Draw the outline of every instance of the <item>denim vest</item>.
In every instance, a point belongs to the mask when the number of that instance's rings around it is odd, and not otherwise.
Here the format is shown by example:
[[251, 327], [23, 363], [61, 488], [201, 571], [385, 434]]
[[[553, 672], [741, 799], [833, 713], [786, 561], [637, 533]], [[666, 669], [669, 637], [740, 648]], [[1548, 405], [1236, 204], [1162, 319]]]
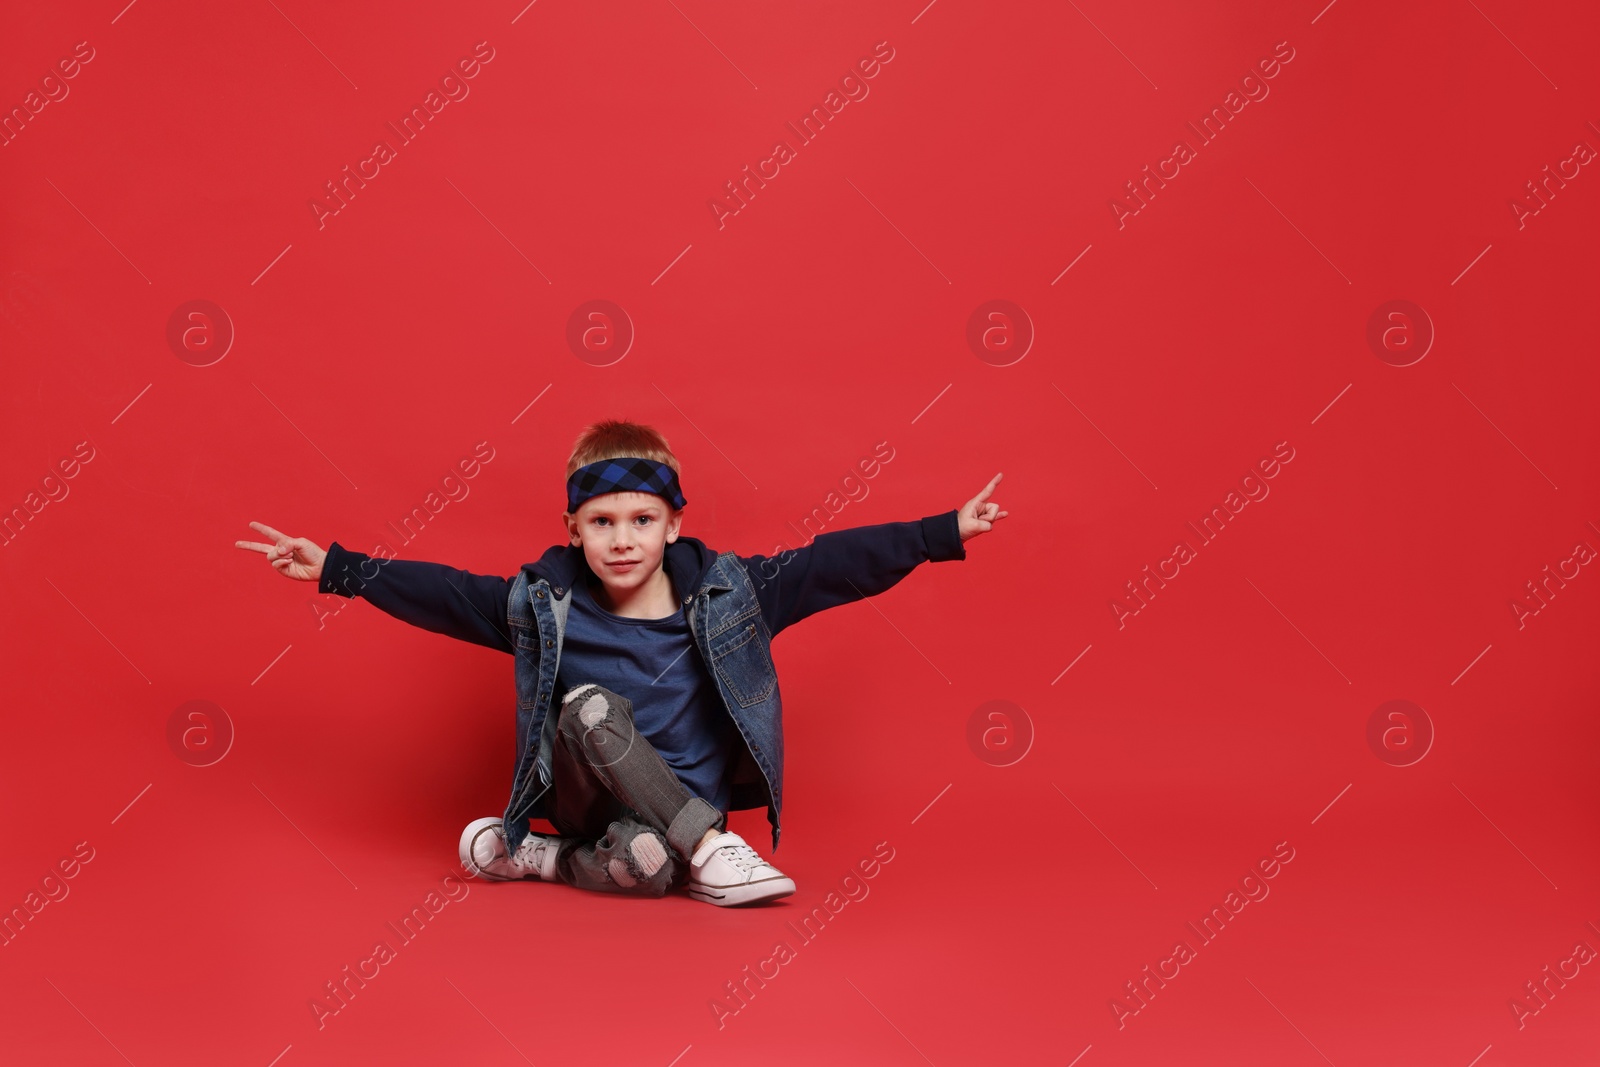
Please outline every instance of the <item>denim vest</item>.
[[[724, 552], [705, 570], [695, 590], [674, 586], [690, 626], [692, 638], [748, 751], [737, 753], [732, 809], [766, 806], [775, 851], [779, 841], [783, 759], [781, 698], [770, 648], [771, 637], [746, 566], [733, 552]], [[552, 714], [558, 666], [575, 575], [552, 583], [547, 569], [538, 563], [521, 568], [509, 593], [508, 618], [514, 646], [514, 667], [517, 701], [515, 774], [504, 821], [508, 849], [514, 852], [526, 835], [528, 817], [546, 818], [544, 799], [552, 781], [552, 757], [558, 713]]]

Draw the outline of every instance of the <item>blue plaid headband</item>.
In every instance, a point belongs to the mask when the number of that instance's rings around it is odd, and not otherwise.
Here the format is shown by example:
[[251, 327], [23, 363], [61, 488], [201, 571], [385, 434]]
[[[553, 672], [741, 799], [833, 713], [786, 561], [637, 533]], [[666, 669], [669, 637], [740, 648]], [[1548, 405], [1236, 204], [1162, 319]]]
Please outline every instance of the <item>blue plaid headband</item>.
[[638, 491], [662, 496], [676, 508], [683, 508], [686, 503], [675, 472], [669, 466], [646, 458], [625, 457], [598, 461], [579, 468], [570, 475], [567, 481], [568, 513], [575, 513], [583, 502], [595, 496], [613, 492]]

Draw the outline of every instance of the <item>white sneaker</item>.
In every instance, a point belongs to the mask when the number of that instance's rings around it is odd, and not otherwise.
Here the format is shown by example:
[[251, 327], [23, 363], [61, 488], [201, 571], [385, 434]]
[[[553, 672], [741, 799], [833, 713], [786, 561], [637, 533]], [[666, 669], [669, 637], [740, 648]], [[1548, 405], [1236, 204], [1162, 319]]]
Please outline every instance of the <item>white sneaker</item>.
[[508, 855], [502, 818], [486, 817], [468, 824], [461, 835], [458, 852], [463, 867], [470, 875], [487, 880], [507, 880], [528, 879], [556, 881], [555, 867], [559, 837], [529, 832], [514, 855]]
[[692, 856], [687, 886], [690, 897], [719, 906], [731, 906], [777, 898], [792, 894], [797, 890], [794, 882], [766, 861], [736, 833], [725, 831], [700, 846]]

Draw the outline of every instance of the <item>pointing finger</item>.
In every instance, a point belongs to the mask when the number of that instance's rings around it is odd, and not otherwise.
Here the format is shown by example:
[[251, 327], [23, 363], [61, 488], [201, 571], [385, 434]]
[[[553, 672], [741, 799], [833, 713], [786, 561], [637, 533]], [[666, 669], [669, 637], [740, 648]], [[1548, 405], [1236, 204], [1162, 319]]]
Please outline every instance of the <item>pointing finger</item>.
[[260, 533], [268, 537], [278, 540], [287, 540], [286, 535], [265, 524], [253, 521], [248, 524]]

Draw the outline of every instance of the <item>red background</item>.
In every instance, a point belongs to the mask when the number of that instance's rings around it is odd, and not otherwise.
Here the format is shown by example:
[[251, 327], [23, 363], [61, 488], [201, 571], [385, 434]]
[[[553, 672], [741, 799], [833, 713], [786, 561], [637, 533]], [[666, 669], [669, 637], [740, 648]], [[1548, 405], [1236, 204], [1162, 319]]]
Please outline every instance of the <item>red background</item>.
[[[0, 549], [6, 612], [1, 906], [18, 907], [79, 841], [94, 856], [0, 953], [0, 1032], [8, 1062], [145, 1063], [886, 1063], [1497, 1065], [1593, 1063], [1600, 1030], [1600, 974], [1586, 966], [1520, 1027], [1509, 1001], [1582, 942], [1599, 949], [1594, 637], [1600, 581], [1586, 566], [1521, 628], [1509, 602], [1581, 542], [1597, 547], [1593, 252], [1600, 179], [1586, 166], [1520, 227], [1510, 201], [1581, 142], [1599, 146], [1593, 9], [1508, 3], [814, 4], [185, 4], [11, 5], [0, 53], [8, 111], [85, 39], [95, 56], [0, 152], [6, 355], [0, 497], [7, 512], [65, 486]], [[495, 456], [400, 554], [506, 576], [558, 539], [563, 461], [579, 428], [607, 415], [658, 425], [683, 459], [687, 533], [740, 553], [771, 552], [879, 441], [895, 454], [833, 527], [915, 518], [961, 505], [998, 470], [1007, 518], [960, 562], [924, 566], [883, 596], [806, 621], [775, 644], [787, 712], [786, 841], [773, 858], [801, 887], [787, 902], [745, 911], [477, 881], [320, 1029], [308, 1003], [453, 870], [461, 825], [504, 808], [513, 745], [510, 659], [403, 625], [366, 604], [318, 596], [233, 547], [252, 521], [369, 552], [483, 440]], [[1120, 1028], [1110, 1002], [1281, 841], [1295, 852], [1269, 889]], [[895, 51], [869, 87], [720, 229], [708, 203], [883, 40]], [[309, 203], [482, 40], [495, 50], [469, 87], [320, 229]], [[1108, 605], [1281, 441], [1295, 459], [1124, 628]], [[1109, 203], [1285, 40], [1295, 58], [1122, 228]], [[567, 348], [567, 318], [591, 298], [620, 305], [637, 332], [624, 359], [596, 367]], [[1037, 337], [1020, 361], [996, 367], [967, 346], [968, 318], [993, 298], [1021, 306]], [[1420, 305], [1437, 334], [1421, 361], [1394, 367], [1366, 342], [1367, 320], [1391, 299]], [[1421, 762], [1394, 767], [1367, 743], [1368, 718], [1396, 698], [1422, 707], [1436, 735]], [[196, 298], [221, 306], [237, 334], [224, 359], [196, 367], [165, 339], [174, 310]], [[220, 763], [184, 763], [166, 725], [192, 699], [217, 704], [236, 733]], [[882, 841], [895, 855], [812, 943], [788, 931]], [[996, 749], [1033, 737], [1020, 762], [995, 767], [967, 742], [969, 719], [991, 699], [1019, 705]], [[720, 1026], [710, 1003], [783, 937], [797, 955]], [[69, 481], [44, 482], [83, 440], [94, 452]], [[767, 852], [763, 812], [731, 822]]]

